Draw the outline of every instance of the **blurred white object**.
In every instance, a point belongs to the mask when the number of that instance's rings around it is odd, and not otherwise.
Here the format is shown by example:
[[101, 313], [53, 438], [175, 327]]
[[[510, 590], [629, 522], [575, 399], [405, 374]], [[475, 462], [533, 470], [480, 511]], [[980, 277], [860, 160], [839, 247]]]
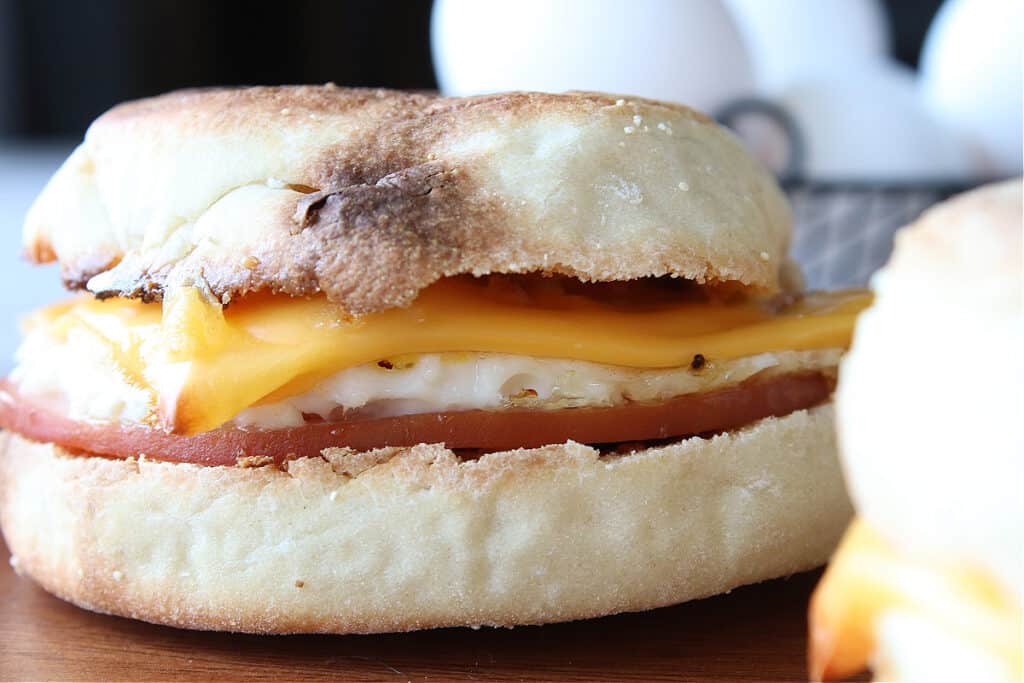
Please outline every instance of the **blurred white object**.
[[438, 0], [433, 7], [432, 38], [434, 62], [442, 92], [449, 95], [467, 95], [508, 90], [533, 90], [557, 92], [568, 90], [596, 90], [682, 102], [708, 112], [753, 89], [753, 71], [738, 30], [721, 0], [519, 0], [515, 2], [468, 0]]
[[979, 150], [978, 171], [988, 175], [1019, 174], [1022, 169], [1022, 77], [1021, 50], [1024, 43], [1024, 4], [1018, 0], [946, 0], [929, 29], [922, 54], [921, 67], [921, 87], [926, 105], [935, 118], [943, 122], [975, 146]]
[[738, 26], [755, 69], [756, 82], [760, 92], [774, 94], [794, 84], [826, 75], [844, 78], [848, 72], [883, 61], [889, 51], [889, 26], [881, 0], [724, 0]]
[[920, 98], [914, 73], [908, 68], [890, 61], [885, 61], [845, 74], [842, 78], [822, 77], [799, 84], [785, 91], [778, 102], [795, 120], [803, 140], [805, 155], [803, 170], [805, 177], [816, 180], [908, 181], [965, 179], [973, 175], [974, 168], [966, 147], [930, 115]]
[[[1024, 262], [1021, 212], [1024, 201], [1019, 178], [957, 197], [926, 212], [914, 225], [897, 236], [895, 250], [887, 265], [872, 277], [875, 303], [858, 318], [852, 348], [841, 365], [835, 406], [846, 482], [859, 516], [906, 554], [991, 573], [1019, 606], [1024, 593], [1024, 503], [1021, 496], [1024, 438], [1020, 425], [1024, 386], [1024, 317]], [[931, 604], [938, 621], [953, 625], [955, 597], [949, 603]], [[945, 597], [940, 594], [908, 591], [907, 595]], [[963, 634], [986, 632], [966, 624]], [[982, 677], [980, 671], [971, 681], [1008, 680]]]

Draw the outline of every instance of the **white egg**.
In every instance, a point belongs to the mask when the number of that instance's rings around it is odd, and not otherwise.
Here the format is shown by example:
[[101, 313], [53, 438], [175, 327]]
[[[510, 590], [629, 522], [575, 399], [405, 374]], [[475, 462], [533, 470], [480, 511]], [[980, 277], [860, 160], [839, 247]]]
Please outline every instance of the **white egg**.
[[509, 2], [470, 0], [438, 0], [434, 6], [432, 22], [433, 58], [441, 89], [446, 94], [463, 95], [510, 90], [535, 90], [553, 92], [569, 90], [595, 90], [683, 102], [704, 110], [712, 110], [753, 88], [752, 68], [735, 24], [720, 0], [520, 0]]
[[1019, 174], [1022, 169], [1022, 81], [1021, 50], [1024, 43], [1024, 4], [1018, 0], [947, 0], [941, 8], [928, 32], [921, 59], [921, 87], [926, 105], [936, 118], [947, 124], [977, 149], [980, 155], [978, 172], [982, 174]]
[[847, 73], [841, 80], [822, 77], [791, 87], [779, 98], [779, 103], [795, 120], [805, 147], [804, 173], [807, 177], [818, 180], [915, 181], [964, 179], [973, 176], [973, 163], [965, 146], [927, 112], [917, 90], [914, 72], [907, 67], [888, 60]]
[[740, 30], [755, 68], [757, 86], [762, 92], [775, 93], [795, 83], [819, 76], [843, 74], [865, 64], [877, 63], [887, 56], [889, 45], [889, 26], [881, 0], [725, 0]]

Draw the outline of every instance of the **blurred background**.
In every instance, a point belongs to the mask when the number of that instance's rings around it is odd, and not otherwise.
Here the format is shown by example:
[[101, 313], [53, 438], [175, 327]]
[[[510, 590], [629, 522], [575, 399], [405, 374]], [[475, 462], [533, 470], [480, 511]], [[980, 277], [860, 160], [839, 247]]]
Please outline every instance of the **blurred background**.
[[513, 89], [592, 89], [681, 101], [705, 110], [734, 128], [755, 154], [780, 175], [790, 193], [797, 223], [796, 251], [813, 286], [862, 284], [889, 252], [892, 231], [939, 198], [982, 181], [1021, 174], [1021, 52], [1024, 3], [1014, 0], [541, 0], [301, 1], [267, 4], [234, 0], [0, 0], [0, 370], [9, 369], [16, 316], [61, 295], [55, 269], [33, 269], [18, 261], [20, 223], [32, 199], [95, 118], [115, 103], [184, 87], [245, 84], [322, 83], [441, 91], [458, 95]]

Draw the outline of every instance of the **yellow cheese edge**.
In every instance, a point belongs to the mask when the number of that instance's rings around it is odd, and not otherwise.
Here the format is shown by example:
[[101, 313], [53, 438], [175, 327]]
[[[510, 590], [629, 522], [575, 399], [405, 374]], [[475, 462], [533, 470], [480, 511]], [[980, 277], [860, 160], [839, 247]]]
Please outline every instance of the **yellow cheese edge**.
[[[809, 642], [808, 663], [811, 680], [834, 680], [850, 677], [865, 669], [876, 651], [876, 631], [880, 618], [886, 611], [898, 609], [917, 613], [988, 652], [1019, 680], [1022, 674], [1022, 651], [1021, 606], [984, 570], [962, 563], [941, 564], [901, 552], [861, 519], [854, 519], [812, 597], [809, 612]], [[921, 657], [941, 657], [941, 653], [921, 652]]]

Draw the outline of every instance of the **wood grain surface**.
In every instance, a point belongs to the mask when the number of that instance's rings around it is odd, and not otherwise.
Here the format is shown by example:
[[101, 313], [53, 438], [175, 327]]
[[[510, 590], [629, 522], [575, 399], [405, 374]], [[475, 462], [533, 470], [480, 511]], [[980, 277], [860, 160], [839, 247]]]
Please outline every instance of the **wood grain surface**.
[[254, 636], [186, 631], [85, 612], [48, 595], [27, 578], [16, 576], [9, 566], [7, 548], [0, 543], [0, 680], [215, 680], [388, 681], [465, 680], [488, 681], [792, 681], [805, 680], [805, 617], [807, 600], [820, 572], [807, 573], [736, 590], [731, 594], [654, 611], [572, 623], [510, 629], [454, 629], [372, 636]]

